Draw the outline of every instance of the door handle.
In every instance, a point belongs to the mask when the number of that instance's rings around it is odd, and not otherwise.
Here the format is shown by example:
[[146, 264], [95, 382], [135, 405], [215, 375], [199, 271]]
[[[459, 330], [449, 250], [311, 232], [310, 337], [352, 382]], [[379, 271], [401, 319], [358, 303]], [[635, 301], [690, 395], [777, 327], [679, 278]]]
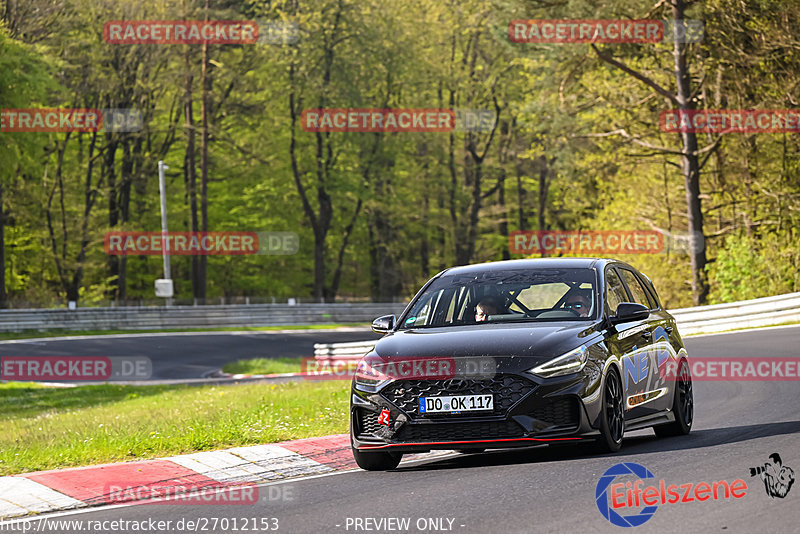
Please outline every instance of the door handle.
[[650, 339], [652, 336], [652, 332], [648, 331], [643, 331], [642, 333], [641, 331], [641, 336], [646, 339]]
[[670, 334], [673, 332], [673, 327], [671, 326], [667, 326], [664, 328], [667, 333]]

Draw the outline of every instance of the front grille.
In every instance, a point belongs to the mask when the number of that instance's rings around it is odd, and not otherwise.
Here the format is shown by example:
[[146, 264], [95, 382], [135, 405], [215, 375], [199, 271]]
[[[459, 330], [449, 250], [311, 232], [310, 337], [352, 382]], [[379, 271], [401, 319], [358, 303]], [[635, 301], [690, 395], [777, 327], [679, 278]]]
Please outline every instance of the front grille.
[[[419, 417], [418, 408], [418, 397], [465, 395], [494, 395], [494, 408], [493, 412], [464, 413], [463, 415], [493, 415], [504, 414], [517, 402], [521, 399], [535, 387], [533, 383], [526, 379], [515, 375], [500, 374], [491, 378], [481, 379], [464, 379], [464, 386], [456, 390], [449, 390], [445, 388], [446, 380], [399, 380], [388, 385], [381, 393], [384, 398], [401, 409], [412, 418]], [[453, 414], [423, 414], [427, 418], [452, 418]]]
[[456, 422], [425, 424], [405, 424], [394, 437], [397, 441], [414, 442], [475, 440], [511, 438], [522, 437], [524, 433], [522, 428], [513, 421], [492, 421], [488, 422]]
[[578, 405], [576, 399], [565, 398], [546, 401], [532, 410], [531, 416], [542, 421], [549, 423], [554, 426], [576, 427], [579, 423], [579, 418]]
[[378, 417], [377, 413], [361, 409], [357, 409], [358, 428], [356, 433], [358, 436], [365, 435], [376, 435], [381, 426], [377, 421]]

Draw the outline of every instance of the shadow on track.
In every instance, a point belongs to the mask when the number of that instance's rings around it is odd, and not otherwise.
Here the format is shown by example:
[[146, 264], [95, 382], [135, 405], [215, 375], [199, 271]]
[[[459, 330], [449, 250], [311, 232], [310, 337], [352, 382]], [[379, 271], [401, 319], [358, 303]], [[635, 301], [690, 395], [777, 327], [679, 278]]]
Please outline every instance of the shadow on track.
[[800, 421], [787, 421], [787, 422], [756, 424], [693, 431], [687, 436], [667, 438], [658, 438], [654, 435], [639, 435], [626, 437], [621, 452], [614, 454], [593, 452], [592, 444], [542, 446], [490, 451], [483, 453], [467, 454], [419, 465], [397, 468], [394, 472], [430, 471], [434, 470], [521, 464], [530, 464], [572, 460], [584, 458], [623, 457], [635, 454], [648, 454], [705, 448], [779, 435], [800, 434]]

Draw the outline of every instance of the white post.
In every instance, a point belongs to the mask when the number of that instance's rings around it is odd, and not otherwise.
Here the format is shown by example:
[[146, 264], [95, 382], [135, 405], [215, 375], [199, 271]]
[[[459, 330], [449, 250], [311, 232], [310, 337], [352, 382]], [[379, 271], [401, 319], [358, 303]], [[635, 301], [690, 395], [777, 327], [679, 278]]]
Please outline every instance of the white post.
[[165, 183], [164, 170], [170, 168], [162, 161], [158, 161], [159, 185], [161, 216], [162, 238], [162, 249], [164, 272], [164, 279], [171, 279], [170, 267], [169, 248], [167, 222], [166, 195], [165, 190]]
[[156, 296], [166, 297], [166, 306], [172, 305], [173, 288], [170, 269], [169, 241], [168, 236], [165, 184], [164, 171], [169, 168], [162, 160], [158, 162], [159, 185], [161, 216], [162, 238], [162, 250], [164, 274], [164, 279], [160, 280], [156, 280]]

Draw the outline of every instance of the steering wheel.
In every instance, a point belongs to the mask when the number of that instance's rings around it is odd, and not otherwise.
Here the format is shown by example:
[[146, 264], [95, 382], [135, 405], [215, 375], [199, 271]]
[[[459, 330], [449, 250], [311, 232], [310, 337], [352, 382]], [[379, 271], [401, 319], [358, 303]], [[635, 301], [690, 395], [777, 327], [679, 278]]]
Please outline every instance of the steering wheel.
[[571, 312], [574, 316], [579, 317], [580, 317], [580, 313], [571, 308], [560, 308], [552, 310], [555, 311], [566, 311]]

